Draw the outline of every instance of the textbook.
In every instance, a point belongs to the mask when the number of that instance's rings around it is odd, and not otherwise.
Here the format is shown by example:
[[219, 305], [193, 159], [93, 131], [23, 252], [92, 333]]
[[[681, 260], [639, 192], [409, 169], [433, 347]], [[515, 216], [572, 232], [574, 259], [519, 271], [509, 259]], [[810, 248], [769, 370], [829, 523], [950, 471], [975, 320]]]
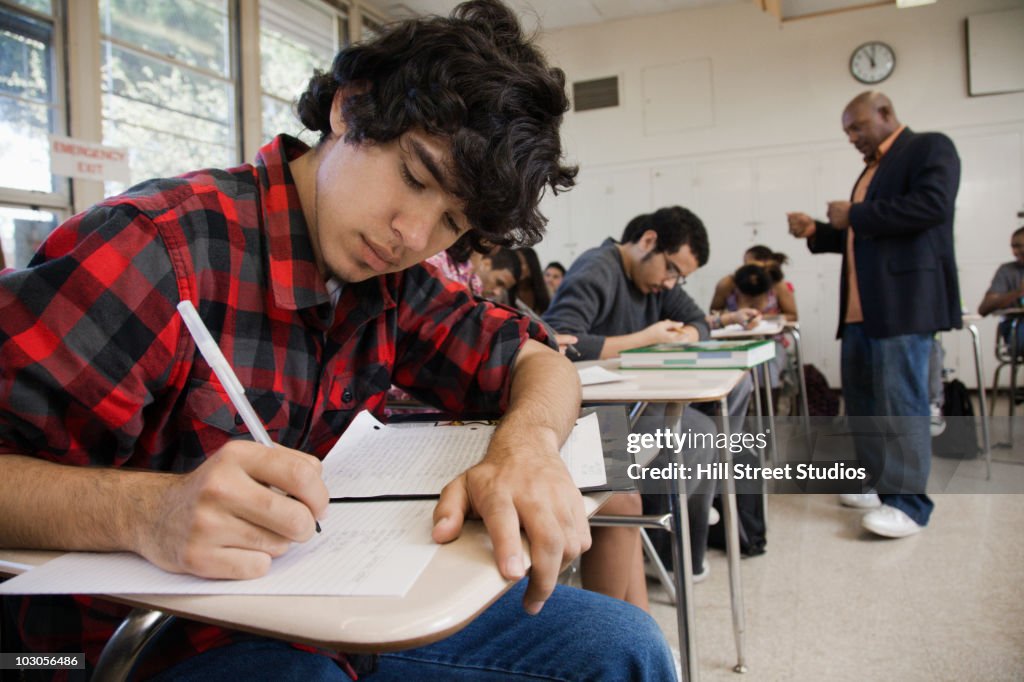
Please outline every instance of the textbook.
[[774, 340], [710, 340], [690, 343], [664, 343], [623, 351], [620, 356], [620, 367], [624, 369], [748, 369], [772, 359], [776, 352]]

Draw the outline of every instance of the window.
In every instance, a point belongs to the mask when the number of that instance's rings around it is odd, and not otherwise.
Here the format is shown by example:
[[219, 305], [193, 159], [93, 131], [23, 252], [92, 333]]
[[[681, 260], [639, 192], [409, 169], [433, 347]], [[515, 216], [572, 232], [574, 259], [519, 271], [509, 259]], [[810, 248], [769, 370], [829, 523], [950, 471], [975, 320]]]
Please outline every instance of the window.
[[37, 16], [0, 8], [0, 187], [49, 193], [56, 191], [50, 174], [48, 135], [59, 128], [59, 111], [54, 95], [56, 91], [53, 46], [53, 23]]
[[0, 7], [0, 258], [4, 266], [19, 267], [26, 265], [36, 246], [47, 236], [59, 219], [67, 215], [68, 193], [66, 180], [51, 176], [48, 135], [64, 132], [64, 109], [62, 104], [55, 17], [49, 0], [20, 0], [24, 10], [6, 6]]
[[348, 18], [346, 9], [315, 1], [260, 0], [260, 77], [262, 97], [262, 138], [268, 140], [278, 133], [287, 133], [301, 137], [308, 143], [316, 143], [316, 136], [308, 131], [300, 135], [304, 128], [295, 114], [295, 103], [306, 87], [315, 70], [329, 70], [333, 59], [340, 47], [347, 44]]
[[[129, 149], [132, 184], [153, 177], [168, 177], [203, 167], [230, 167], [240, 161], [232, 53], [232, 31], [228, 0], [179, 0], [175, 2], [152, 2], [148, 0], [99, 0], [102, 41], [102, 85], [103, 143]], [[107, 194], [124, 190], [120, 183], [106, 182]]]
[[360, 40], [365, 41], [370, 40], [378, 36], [382, 31], [384, 23], [370, 16], [369, 16], [364, 9], [361, 14], [361, 31]]

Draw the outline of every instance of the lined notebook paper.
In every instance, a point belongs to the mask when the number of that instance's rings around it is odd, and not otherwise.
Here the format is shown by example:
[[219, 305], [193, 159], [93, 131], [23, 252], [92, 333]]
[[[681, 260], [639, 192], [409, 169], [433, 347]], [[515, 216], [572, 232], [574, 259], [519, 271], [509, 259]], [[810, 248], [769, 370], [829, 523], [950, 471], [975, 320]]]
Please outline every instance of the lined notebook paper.
[[[359, 502], [330, 506], [322, 531], [306, 543], [294, 545], [285, 555], [274, 560], [268, 575], [250, 581], [212, 580], [166, 572], [131, 553], [69, 553], [0, 584], [0, 594], [124, 594], [386, 596], [404, 597], [439, 549], [431, 537], [434, 501], [401, 501], [397, 502]], [[495, 427], [489, 424], [444, 425], [426, 424], [385, 426], [366, 412], [360, 414], [324, 460], [324, 477], [332, 497], [440, 492], [443, 486], [482, 457]], [[561, 452], [579, 487], [604, 485], [605, 475], [597, 415], [582, 417]]]

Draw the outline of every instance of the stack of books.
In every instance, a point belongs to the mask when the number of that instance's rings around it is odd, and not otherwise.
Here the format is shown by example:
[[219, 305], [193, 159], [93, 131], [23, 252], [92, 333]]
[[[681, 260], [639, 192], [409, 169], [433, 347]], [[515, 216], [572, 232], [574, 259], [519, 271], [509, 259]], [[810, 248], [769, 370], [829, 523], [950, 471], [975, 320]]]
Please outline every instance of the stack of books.
[[773, 358], [776, 352], [774, 340], [711, 340], [688, 343], [664, 343], [623, 351], [620, 356], [620, 364], [621, 368], [680, 369], [749, 369]]

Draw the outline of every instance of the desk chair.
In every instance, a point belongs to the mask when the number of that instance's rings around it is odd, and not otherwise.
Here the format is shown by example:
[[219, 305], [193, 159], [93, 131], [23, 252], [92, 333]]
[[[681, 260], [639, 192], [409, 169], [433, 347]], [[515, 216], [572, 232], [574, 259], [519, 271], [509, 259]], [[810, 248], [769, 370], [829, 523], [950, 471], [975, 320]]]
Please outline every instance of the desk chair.
[[1003, 368], [1009, 366], [1010, 370], [1010, 389], [1009, 416], [1013, 417], [1015, 413], [1016, 394], [1018, 385], [1017, 380], [1017, 371], [1024, 359], [1021, 354], [1016, 352], [1020, 339], [1024, 333], [1022, 326], [1022, 316], [1010, 316], [1006, 318], [1010, 325], [1010, 331], [1008, 340], [998, 330], [995, 336], [995, 355], [997, 363], [994, 374], [990, 398], [989, 413], [995, 415], [995, 404], [1000, 375]]

